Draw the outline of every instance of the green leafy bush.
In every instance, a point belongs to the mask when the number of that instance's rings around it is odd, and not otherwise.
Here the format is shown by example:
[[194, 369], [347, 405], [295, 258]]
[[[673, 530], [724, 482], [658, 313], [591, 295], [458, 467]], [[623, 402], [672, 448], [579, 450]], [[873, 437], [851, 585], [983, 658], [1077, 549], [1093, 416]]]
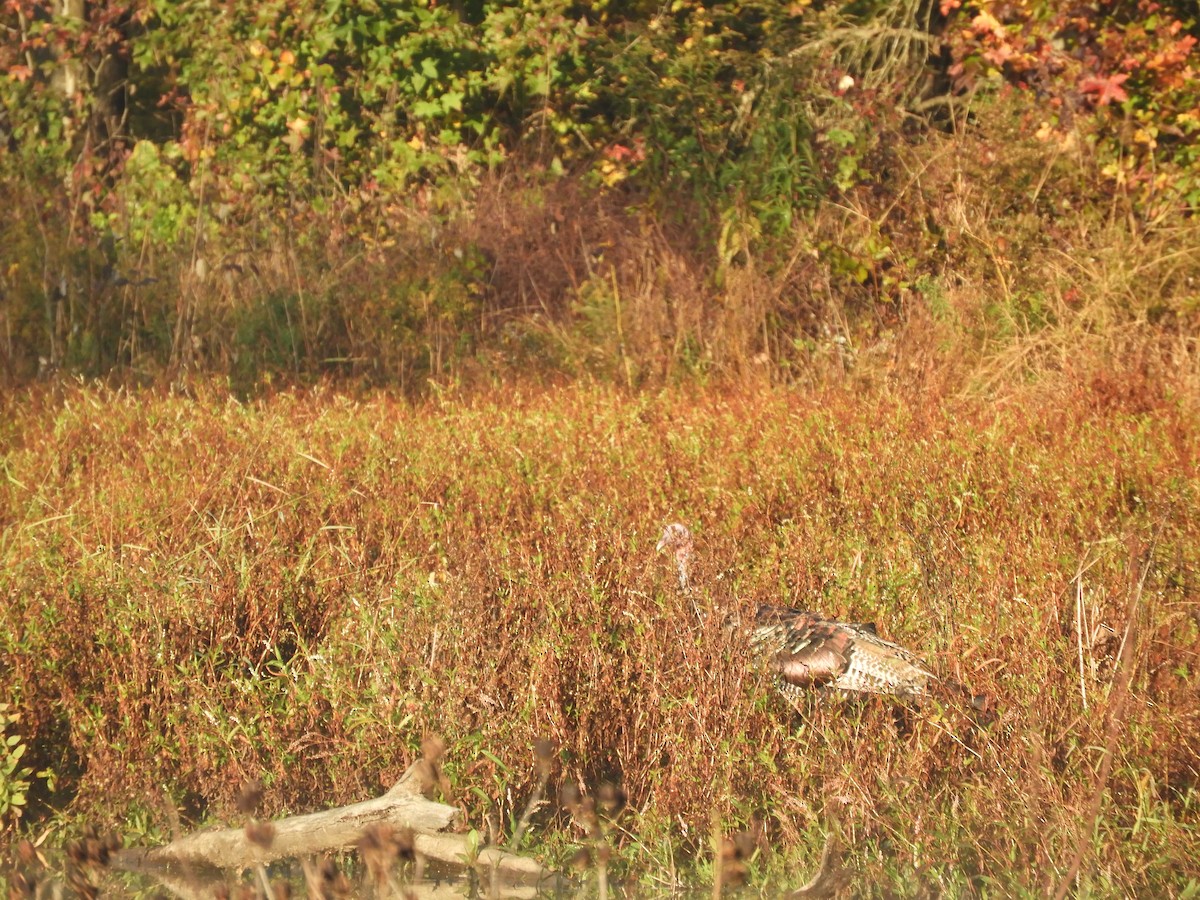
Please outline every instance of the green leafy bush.
[[28, 803], [28, 795], [35, 777], [45, 782], [52, 790], [54, 778], [52, 771], [42, 770], [35, 774], [31, 768], [21, 764], [29, 746], [19, 733], [8, 733], [9, 729], [19, 724], [20, 717], [9, 703], [0, 703], [0, 738], [4, 739], [0, 747], [0, 832], [7, 826], [16, 824], [24, 813]]
[[367, 0], [301, 8], [285, 0], [235, 4], [218, 17], [205, 7], [156, 0], [147, 6], [145, 35], [133, 44], [134, 59], [144, 73], [158, 72], [182, 118], [178, 139], [195, 171], [208, 168], [224, 201], [236, 205], [253, 194], [327, 194], [326, 188], [373, 193], [402, 191], [501, 160], [529, 114], [539, 107], [548, 128], [559, 124], [553, 103], [572, 66], [586, 25], [568, 15], [569, 4], [553, 0], [519, 5], [489, 3], [474, 5], [473, 18], [448, 5]]

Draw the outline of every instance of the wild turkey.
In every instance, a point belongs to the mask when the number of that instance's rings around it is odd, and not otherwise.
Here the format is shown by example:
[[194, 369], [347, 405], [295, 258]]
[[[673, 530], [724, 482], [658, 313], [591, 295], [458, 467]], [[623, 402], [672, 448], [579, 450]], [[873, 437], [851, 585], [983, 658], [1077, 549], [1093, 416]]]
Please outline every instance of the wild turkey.
[[[768, 660], [785, 696], [793, 698], [813, 687], [831, 687], [852, 692], [889, 694], [904, 697], [917, 697], [925, 694], [936, 677], [921, 667], [909, 651], [877, 636], [873, 625], [842, 623], [827, 619], [815, 612], [775, 606], [760, 606], [748, 635], [752, 651]], [[688, 528], [679, 523], [667, 525], [657, 546], [658, 552], [667, 551], [675, 556], [681, 589], [690, 596], [690, 562], [694, 542]]]

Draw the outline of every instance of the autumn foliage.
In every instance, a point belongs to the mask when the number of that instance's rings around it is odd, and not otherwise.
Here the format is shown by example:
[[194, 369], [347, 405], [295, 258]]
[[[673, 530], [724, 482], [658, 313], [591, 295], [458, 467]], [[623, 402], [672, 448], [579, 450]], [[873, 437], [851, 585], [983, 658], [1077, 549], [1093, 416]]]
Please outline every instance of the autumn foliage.
[[[624, 372], [626, 382], [695, 373], [739, 376], [748, 360], [762, 360], [781, 381], [803, 376], [813, 348], [839, 331], [857, 343], [891, 330], [912, 308], [933, 309], [924, 290], [958, 262], [943, 230], [960, 208], [946, 193], [955, 176], [935, 162], [946, 146], [962, 160], [984, 159], [1003, 141], [999, 167], [982, 166], [987, 192], [1045, 201], [1023, 181], [1038, 166], [1046, 193], [1069, 196], [1072, 210], [1127, 211], [1126, 222], [1174, 228], [1196, 205], [1196, 23], [1183, 4], [944, 3], [940, 6], [675, 3], [668, 11], [633, 3], [341, 3], [310, 10], [288, 0], [231, 4], [217, 17], [207, 7], [154, 0], [89, 2], [63, 14], [39, 0], [11, 0], [0, 12], [11, 40], [0, 45], [0, 196], [22, 215], [2, 225], [0, 364], [13, 384], [62, 372], [144, 382], [209, 371], [250, 392], [262, 381], [344, 378], [420, 391], [427, 381], [493, 368], [533, 347], [553, 374], [593, 367]], [[648, 365], [637, 366], [630, 345], [662, 339]], [[659, 307], [628, 327], [622, 320], [629, 305]]]
[[[436, 744], [442, 792], [484, 841], [517, 840], [585, 885], [677, 890], [741, 880], [770, 897], [801, 885], [836, 832], [855, 891], [868, 894], [1194, 896], [1200, 882], [1198, 528], [1200, 516], [1199, 34], [1185, 2], [637, 3], [228, 0], [224, 3], [6, 0], [0, 17], [0, 265], [0, 829], [21, 843], [2, 870], [13, 885], [112, 884], [94, 852], [236, 817], [245, 784], [259, 782], [263, 818], [376, 795]], [[987, 702], [922, 706], [814, 694], [794, 709], [779, 698], [731, 619], [779, 601], [867, 623]], [[684, 597], [653, 543], [672, 519], [696, 532], [698, 597]]]

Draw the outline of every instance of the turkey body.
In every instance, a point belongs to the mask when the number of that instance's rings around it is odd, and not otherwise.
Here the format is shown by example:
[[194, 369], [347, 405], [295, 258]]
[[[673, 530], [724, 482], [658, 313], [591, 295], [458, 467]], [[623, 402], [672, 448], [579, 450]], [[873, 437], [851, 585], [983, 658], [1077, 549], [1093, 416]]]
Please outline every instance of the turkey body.
[[[920, 697], [937, 678], [919, 665], [914, 655], [904, 648], [877, 636], [873, 625], [844, 623], [826, 618], [815, 612], [779, 606], [761, 606], [747, 632], [751, 648], [772, 670], [784, 695], [793, 700], [811, 689], [825, 687], [857, 693], [889, 694], [904, 697]], [[693, 543], [690, 531], [679, 522], [666, 526], [656, 549], [675, 555], [681, 589], [690, 596], [689, 566]]]
[[843, 623], [824, 618], [815, 612], [764, 605], [757, 612], [749, 636], [752, 649], [767, 661], [785, 695], [792, 699], [813, 687], [829, 687], [851, 692], [891, 694], [903, 697], [916, 697], [924, 694], [935, 676], [921, 667], [909, 650], [875, 635], [873, 626]]

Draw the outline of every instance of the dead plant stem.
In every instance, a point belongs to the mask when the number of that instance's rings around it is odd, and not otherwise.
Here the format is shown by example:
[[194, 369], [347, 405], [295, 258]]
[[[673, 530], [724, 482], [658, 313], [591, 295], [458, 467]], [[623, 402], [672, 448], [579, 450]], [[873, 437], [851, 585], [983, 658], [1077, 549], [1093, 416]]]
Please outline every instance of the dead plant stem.
[[1119, 658], [1117, 679], [1112, 692], [1106, 735], [1106, 742], [1095, 789], [1080, 831], [1074, 856], [1054, 894], [1055, 900], [1062, 900], [1070, 890], [1077, 877], [1088, 850], [1103, 803], [1120, 734], [1124, 709], [1132, 676], [1137, 613], [1150, 564], [1147, 558], [1138, 582], [1131, 594], [1126, 614], [1126, 623]]

